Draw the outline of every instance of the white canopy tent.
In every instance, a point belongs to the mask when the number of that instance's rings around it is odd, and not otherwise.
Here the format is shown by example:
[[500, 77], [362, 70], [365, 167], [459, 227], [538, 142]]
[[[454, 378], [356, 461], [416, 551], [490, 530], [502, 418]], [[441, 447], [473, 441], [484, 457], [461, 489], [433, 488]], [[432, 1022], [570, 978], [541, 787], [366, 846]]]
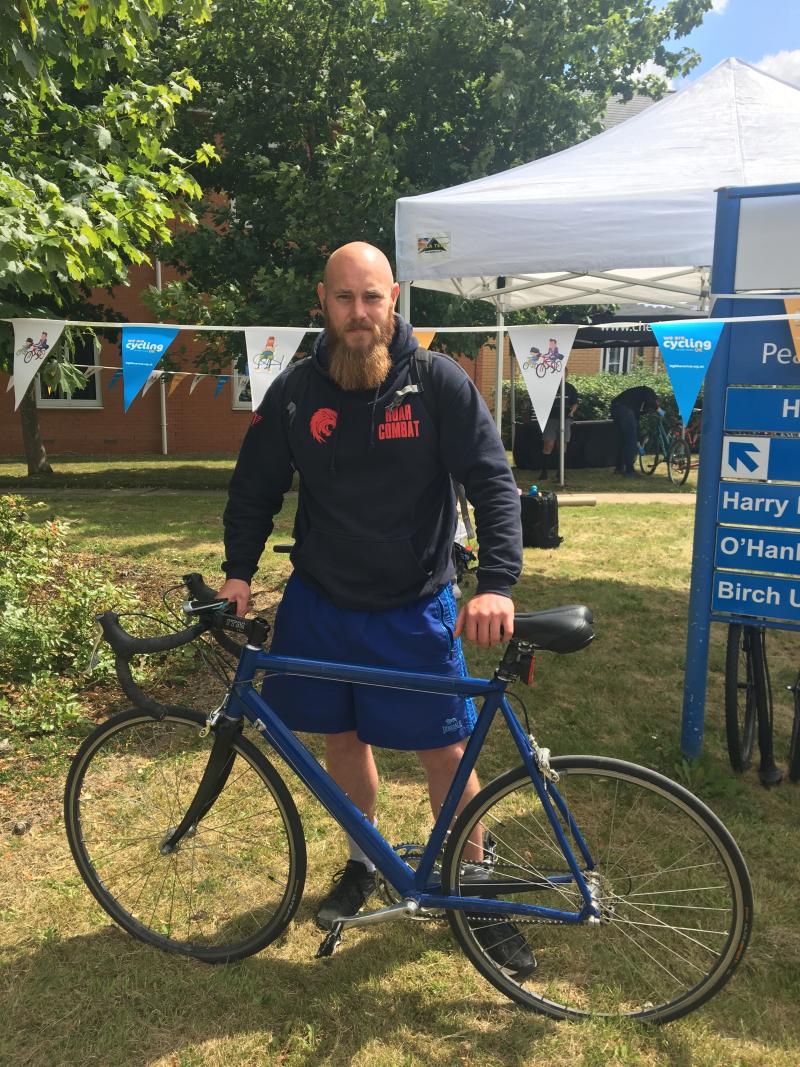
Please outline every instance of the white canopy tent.
[[[620, 124], [569, 149], [498, 174], [447, 189], [397, 200], [395, 219], [397, 275], [401, 283], [401, 312], [411, 319], [411, 285], [493, 302], [497, 313], [497, 351], [502, 353], [504, 312], [535, 305], [646, 304], [685, 309], [687, 315], [706, 311], [713, 249], [717, 188], [800, 181], [800, 90], [732, 57], [680, 90]], [[495, 420], [501, 426], [502, 359], [498, 359]], [[563, 396], [562, 392], [561, 480], [563, 485]]]
[[689, 85], [628, 120], [572, 148], [498, 174], [447, 189], [396, 201], [397, 278], [412, 285], [494, 302], [499, 312], [541, 304], [645, 303], [699, 309], [707, 292], [708, 269], [712, 259], [717, 188], [729, 185], [775, 184], [800, 180], [800, 90], [736, 59], [727, 59]]

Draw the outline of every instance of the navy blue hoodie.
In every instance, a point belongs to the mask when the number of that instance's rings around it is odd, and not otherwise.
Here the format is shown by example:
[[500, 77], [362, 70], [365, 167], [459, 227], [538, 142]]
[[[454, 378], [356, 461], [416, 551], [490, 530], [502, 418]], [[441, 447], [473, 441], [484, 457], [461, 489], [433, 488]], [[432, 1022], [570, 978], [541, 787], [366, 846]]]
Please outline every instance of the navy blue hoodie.
[[403, 605], [435, 594], [453, 575], [451, 552], [457, 514], [449, 476], [462, 483], [474, 508], [479, 545], [478, 591], [509, 595], [522, 566], [519, 496], [497, 430], [477, 389], [454, 361], [431, 352], [428, 373], [421, 376], [416, 354], [419, 346], [408, 324], [398, 316], [391, 348], [392, 370], [377, 391], [342, 391], [328, 375], [326, 334], [320, 336], [311, 358], [289, 365], [270, 386], [244, 439], [232, 479], [224, 517], [227, 578], [251, 580], [296, 467], [300, 480], [291, 559], [298, 576], [337, 606], [353, 610], [378, 610]]

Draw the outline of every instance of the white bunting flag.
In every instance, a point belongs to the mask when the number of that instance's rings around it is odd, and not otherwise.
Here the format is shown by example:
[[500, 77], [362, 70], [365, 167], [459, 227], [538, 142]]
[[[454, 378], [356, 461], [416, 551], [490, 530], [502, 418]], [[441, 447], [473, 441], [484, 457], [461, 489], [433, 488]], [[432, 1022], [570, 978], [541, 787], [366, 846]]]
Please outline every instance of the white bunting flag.
[[7, 382], [6, 392], [10, 392], [13, 387], [14, 381], [13, 373], [9, 379], [8, 384]]
[[268, 327], [251, 327], [244, 330], [253, 410], [258, 408], [269, 386], [274, 379], [289, 364], [306, 332], [304, 328]]
[[162, 370], [152, 370], [148, 375], [148, 376], [141, 391], [141, 397], [145, 396], [151, 387], [162, 377]]
[[508, 327], [509, 337], [531, 400], [533, 410], [540, 427], [544, 429], [566, 369], [567, 363], [577, 331], [577, 326], [557, 325]]
[[30, 319], [12, 319], [14, 334], [14, 357], [13, 376], [15, 395], [15, 410], [18, 408], [28, 389], [32, 380], [46, 359], [51, 354], [60, 338], [66, 322], [54, 320], [32, 318]]
[[189, 392], [189, 396], [193, 393], [197, 386], [206, 376], [205, 374], [195, 374], [190, 385]]

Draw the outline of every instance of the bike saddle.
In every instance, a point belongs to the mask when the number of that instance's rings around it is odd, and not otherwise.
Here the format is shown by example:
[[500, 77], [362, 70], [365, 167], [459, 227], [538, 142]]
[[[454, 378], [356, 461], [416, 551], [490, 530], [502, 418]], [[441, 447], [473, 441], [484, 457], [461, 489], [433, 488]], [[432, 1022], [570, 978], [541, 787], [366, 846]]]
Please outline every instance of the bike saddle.
[[593, 617], [592, 612], [584, 605], [569, 605], [538, 612], [517, 614], [514, 620], [514, 638], [531, 643], [536, 649], [556, 652], [562, 654], [573, 652], [585, 647], [595, 636], [592, 627]]

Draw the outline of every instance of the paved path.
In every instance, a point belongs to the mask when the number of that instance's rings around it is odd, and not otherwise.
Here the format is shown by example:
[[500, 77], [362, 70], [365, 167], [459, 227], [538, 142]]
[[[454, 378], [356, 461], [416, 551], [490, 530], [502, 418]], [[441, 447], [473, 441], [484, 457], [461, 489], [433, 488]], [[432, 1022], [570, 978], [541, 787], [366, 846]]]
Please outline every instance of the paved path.
[[560, 503], [564, 506], [569, 506], [570, 495], [582, 498], [593, 497], [598, 504], [636, 504], [659, 503], [678, 505], [693, 505], [696, 499], [696, 494], [692, 493], [670, 492], [661, 493], [655, 492], [610, 492], [579, 492], [572, 493], [569, 490], [557, 493]]

